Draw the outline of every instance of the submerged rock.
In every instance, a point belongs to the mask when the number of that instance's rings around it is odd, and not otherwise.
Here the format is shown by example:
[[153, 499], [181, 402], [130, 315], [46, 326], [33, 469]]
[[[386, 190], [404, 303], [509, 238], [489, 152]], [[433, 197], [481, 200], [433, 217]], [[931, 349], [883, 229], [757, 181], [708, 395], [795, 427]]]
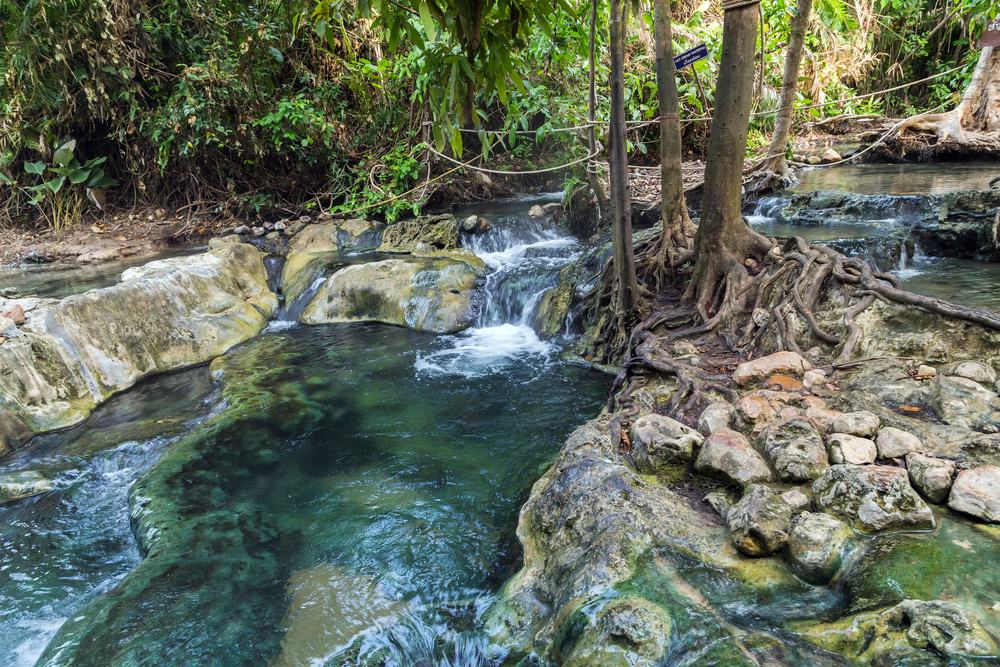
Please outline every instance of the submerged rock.
[[671, 418], [656, 414], [650, 414], [638, 417], [631, 429], [632, 449], [637, 468], [642, 472], [653, 473], [661, 472], [670, 465], [690, 461], [693, 457], [695, 448], [699, 447], [704, 439], [698, 432]]
[[957, 605], [943, 601], [905, 600], [883, 611], [870, 611], [828, 624], [812, 622], [797, 626], [805, 639], [825, 649], [845, 655], [857, 664], [941, 664], [938, 656], [949, 658], [981, 658], [998, 656], [997, 643], [971, 615]]
[[664, 609], [642, 598], [630, 596], [611, 600], [593, 615], [593, 620], [588, 619], [589, 629], [580, 632], [581, 638], [560, 656], [562, 667], [588, 667], [598, 665], [609, 667], [653, 667], [660, 664], [670, 644], [671, 619]]
[[418, 257], [393, 259], [344, 267], [327, 278], [302, 313], [300, 321], [309, 324], [352, 321], [375, 321], [440, 333], [454, 333], [469, 327], [475, 320], [478, 305], [476, 288], [485, 268], [481, 261], [469, 252], [457, 252]]
[[812, 489], [817, 505], [854, 523], [865, 530], [876, 531], [904, 528], [920, 529], [933, 528], [935, 524], [933, 513], [910, 485], [905, 469], [887, 466], [856, 466], [844, 464], [831, 466], [813, 485]]
[[790, 531], [788, 539], [788, 557], [794, 571], [809, 582], [817, 584], [824, 584], [831, 580], [840, 568], [842, 560], [851, 532], [846, 524], [832, 516], [820, 513], [804, 512], [796, 517]]
[[48, 492], [53, 488], [53, 481], [37, 471], [28, 470], [18, 472], [0, 473], [0, 505]]
[[948, 502], [951, 509], [971, 515], [981, 520], [993, 523], [1000, 523], [1000, 466], [982, 466], [960, 472], [952, 486]]
[[[9, 413], [34, 433], [70, 426], [84, 419], [92, 408], [147, 376], [208, 361], [262, 331], [278, 303], [268, 286], [261, 252], [246, 244], [226, 244], [202, 254], [156, 261], [124, 271], [120, 284], [56, 300], [21, 300], [28, 316], [18, 335], [0, 346], [0, 399], [0, 414]], [[11, 418], [1, 418], [0, 436], [10, 440]]]
[[782, 497], [763, 484], [751, 484], [743, 495], [726, 513], [726, 520], [736, 546], [741, 553], [753, 557], [766, 556], [783, 549], [788, 541], [788, 532], [794, 510]]
[[695, 463], [695, 469], [699, 472], [718, 477], [742, 486], [757, 482], [769, 481], [773, 476], [762, 456], [753, 448], [742, 434], [733, 430], [723, 429], [712, 434], [704, 442]]

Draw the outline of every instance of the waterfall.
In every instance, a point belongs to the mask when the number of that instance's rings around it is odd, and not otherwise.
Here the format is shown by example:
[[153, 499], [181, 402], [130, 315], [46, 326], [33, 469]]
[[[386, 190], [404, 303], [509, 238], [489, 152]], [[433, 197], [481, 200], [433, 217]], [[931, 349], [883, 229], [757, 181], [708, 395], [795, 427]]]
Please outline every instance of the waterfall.
[[444, 348], [417, 358], [417, 369], [422, 372], [456, 374], [472, 377], [498, 371], [513, 362], [546, 365], [552, 360], [557, 346], [539, 338], [532, 325], [544, 293], [558, 284], [560, 270], [579, 255], [581, 247], [577, 239], [558, 229], [550, 217], [533, 218], [526, 215], [530, 204], [523, 202], [516, 211], [497, 215], [483, 214], [490, 223], [490, 230], [484, 233], [463, 235], [462, 244], [483, 260], [489, 271], [484, 281], [482, 306], [475, 327], [466, 331], [443, 339]]

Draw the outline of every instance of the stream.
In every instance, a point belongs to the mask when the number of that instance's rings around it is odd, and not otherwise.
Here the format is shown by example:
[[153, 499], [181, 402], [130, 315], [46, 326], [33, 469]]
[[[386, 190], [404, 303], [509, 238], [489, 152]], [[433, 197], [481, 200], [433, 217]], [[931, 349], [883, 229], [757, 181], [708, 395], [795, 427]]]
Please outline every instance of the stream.
[[[493, 230], [470, 245], [491, 267], [479, 326], [456, 336], [437, 337], [387, 325], [279, 326], [226, 354], [226, 373], [254, 391], [255, 412], [241, 413], [200, 368], [152, 379], [102, 405], [81, 427], [39, 438], [3, 463], [1, 471], [35, 470], [55, 479], [52, 492], [0, 508], [0, 662], [12, 665], [145, 663], [170, 664], [320, 664], [350, 644], [357, 657], [378, 657], [395, 664], [484, 664], [490, 649], [475, 623], [501, 583], [515, 571], [520, 551], [514, 533], [519, 508], [571, 429], [598, 412], [610, 382], [605, 375], [558, 361], [559, 344], [540, 340], [528, 324], [535, 302], [578, 248], [578, 242], [527, 216], [523, 204], [490, 214]], [[155, 522], [156, 536], [143, 528]]]
[[[610, 385], [610, 377], [560, 359], [569, 336], [543, 340], [532, 327], [541, 296], [558, 282], [559, 271], [582, 254], [585, 246], [547, 219], [530, 218], [527, 209], [547, 197], [496, 202], [466, 211], [488, 218], [491, 231], [462, 239], [489, 267], [476, 326], [444, 337], [379, 324], [296, 325], [294, 303], [263, 334], [231, 350], [217, 363], [149, 379], [104, 404], [78, 427], [39, 437], [0, 464], [0, 473], [34, 471], [53, 481], [52, 491], [0, 507], [0, 664], [16, 666], [77, 664], [337, 665], [344, 659], [390, 665], [495, 665], [505, 656], [480, 630], [483, 615], [520, 562], [515, 532], [519, 508], [572, 429], [599, 412]], [[748, 631], [780, 633], [782, 623], [838, 611], [844, 592], [803, 586], [751, 601], [734, 582], [684, 563], [673, 565], [722, 613], [718, 619], [696, 610], [678, 620], [679, 643], [698, 648], [721, 618]], [[907, 576], [911, 548], [937, 553], [955, 572], [933, 583], [988, 610], [1000, 594], [992, 579], [975, 591], [961, 591], [976, 566], [1000, 563], [996, 548], [972, 557], [965, 553], [976, 534], [957, 520], [933, 537], [880, 537], [879, 581]], [[918, 249], [888, 259], [907, 288], [1000, 312], [999, 265], [924, 254]], [[945, 178], [918, 170], [919, 186], [897, 186], [899, 171], [817, 170], [799, 188], [856, 188], [866, 182], [879, 194], [914, 189], [969, 187], [995, 172], [972, 165]], [[770, 201], [747, 218], [766, 233], [843, 243], [865, 254], [893, 220], [838, 221], [808, 226], [783, 224], [768, 214]], [[26, 294], [56, 297], [114, 283], [123, 266], [101, 266], [79, 272], [53, 267], [6, 270], [0, 277]], [[670, 598], [651, 563], [648, 581], [633, 582]], [[373, 254], [351, 257], [350, 263], [377, 259]]]

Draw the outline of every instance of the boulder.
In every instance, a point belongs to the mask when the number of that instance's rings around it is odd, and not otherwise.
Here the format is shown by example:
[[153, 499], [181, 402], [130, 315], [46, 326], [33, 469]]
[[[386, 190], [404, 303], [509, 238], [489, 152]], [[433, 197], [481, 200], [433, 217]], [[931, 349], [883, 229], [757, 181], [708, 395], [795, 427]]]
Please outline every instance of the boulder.
[[24, 307], [20, 304], [16, 304], [1, 314], [3, 318], [9, 319], [14, 325], [19, 326], [25, 324], [26, 318]]
[[926, 529], [935, 527], [934, 514], [909, 484], [907, 472], [901, 468], [886, 466], [858, 466], [840, 464], [830, 467], [811, 487], [817, 506], [841, 517], [868, 531], [881, 531], [895, 529]]
[[724, 401], [720, 401], [709, 404], [703, 411], [699, 417], [698, 422], [698, 430], [706, 436], [723, 429], [731, 428], [736, 415], [736, 409], [729, 403]]
[[281, 289], [287, 305], [293, 303], [317, 278], [321, 277], [333, 261], [339, 259], [342, 253], [372, 251], [382, 243], [383, 224], [361, 219], [350, 219], [339, 221], [328, 221], [306, 227], [300, 223], [294, 223], [303, 227], [297, 232], [290, 227], [287, 234], [293, 237], [289, 244], [281, 278]]
[[835, 149], [831, 148], [827, 148], [821, 157], [821, 162], [824, 164], [828, 164], [841, 161], [843, 158]]
[[956, 467], [953, 462], [943, 459], [926, 456], [916, 452], [911, 452], [906, 457], [906, 464], [911, 484], [925, 497], [935, 503], [942, 503], [947, 500], [952, 483]]
[[161, 260], [125, 270], [118, 284], [55, 300], [40, 299], [19, 301], [28, 312], [27, 322], [19, 329], [19, 335], [0, 346], [0, 413], [9, 412], [34, 433], [66, 427], [82, 421], [94, 407], [145, 377], [209, 361], [260, 332], [276, 309], [277, 298], [269, 289], [262, 254], [250, 245], [233, 242], [200, 254]]
[[742, 486], [757, 482], [770, 481], [771, 473], [761, 455], [753, 448], [742, 434], [729, 429], [723, 429], [710, 435], [704, 442], [695, 462], [695, 468], [698, 472], [718, 477]]
[[948, 506], [952, 509], [975, 517], [981, 520], [992, 523], [1000, 523], [1000, 466], [987, 465], [963, 471], [959, 473], [952, 486], [948, 500]]
[[870, 411], [863, 410], [853, 412], [843, 413], [834, 419], [831, 425], [832, 432], [852, 435], [860, 437], [869, 438], [876, 436], [879, 429], [880, 421], [879, 417]]
[[353, 321], [375, 321], [404, 326], [417, 330], [444, 333], [458, 332], [473, 325], [478, 310], [477, 285], [486, 268], [479, 259], [465, 250], [427, 256], [395, 259], [345, 266], [327, 278], [302, 312], [300, 321], [307, 324]]
[[740, 385], [744, 385], [763, 380], [775, 373], [801, 374], [811, 369], [811, 365], [800, 355], [794, 352], [782, 351], [742, 363], [737, 367], [733, 374], [734, 381]]
[[827, 452], [820, 434], [806, 418], [793, 417], [771, 422], [760, 435], [766, 457], [775, 471], [779, 479], [787, 481], [810, 481], [822, 474], [829, 466]]
[[1000, 396], [975, 381], [962, 377], [941, 375], [935, 378], [932, 384], [928, 403], [942, 421], [949, 425], [971, 430], [982, 430], [990, 428], [994, 431], [1000, 427]]
[[546, 213], [544, 208], [540, 205], [536, 204], [531, 207], [528, 212], [529, 217], [534, 218], [541, 218], [545, 217]]
[[918, 437], [906, 431], [893, 427], [885, 427], [880, 430], [876, 439], [878, 458], [883, 459], [903, 458], [912, 452], [917, 452], [921, 450], [921, 442]]
[[804, 417], [811, 422], [816, 429], [822, 433], [829, 433], [834, 422], [842, 413], [838, 411], [814, 406], [810, 406], [805, 410]]
[[947, 375], [960, 377], [980, 383], [987, 387], [991, 387], [996, 383], [998, 378], [996, 370], [991, 366], [980, 362], [972, 361], [963, 361], [950, 365], [946, 370]]
[[830, 461], [835, 464], [845, 464], [862, 465], [874, 463], [877, 455], [876, 443], [869, 439], [842, 433], [833, 433], [827, 439], [827, 444], [829, 448]]
[[28, 470], [15, 472], [0, 473], [0, 505], [44, 493], [50, 491], [53, 487], [53, 481], [36, 471]]
[[741, 553], [753, 557], [770, 555], [784, 548], [788, 540], [788, 532], [794, 510], [782, 497], [763, 484], [750, 484], [744, 494], [726, 513], [726, 519], [734, 544]]
[[450, 214], [423, 216], [413, 219], [400, 221], [387, 226], [382, 235], [382, 241], [378, 251], [397, 253], [411, 253], [425, 249], [440, 250], [454, 250], [460, 246], [460, 229], [457, 220]]
[[631, 429], [632, 452], [638, 471], [654, 474], [663, 471], [672, 464], [687, 462], [693, 458], [695, 449], [701, 445], [704, 439], [698, 432], [671, 418], [656, 414], [648, 414], [640, 417], [635, 421]]
[[822, 585], [830, 581], [840, 568], [843, 556], [851, 534], [849, 527], [843, 522], [832, 516], [821, 513], [804, 512], [797, 516], [791, 528], [788, 539], [788, 557], [793, 570], [800, 576], [811, 583]]

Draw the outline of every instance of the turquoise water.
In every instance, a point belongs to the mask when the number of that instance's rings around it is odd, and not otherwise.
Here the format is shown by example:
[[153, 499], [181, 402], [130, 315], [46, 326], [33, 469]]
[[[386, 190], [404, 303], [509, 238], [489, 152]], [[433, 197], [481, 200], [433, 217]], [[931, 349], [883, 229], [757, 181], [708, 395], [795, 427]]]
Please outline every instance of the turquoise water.
[[[57, 491], [0, 509], [5, 548], [0, 551], [0, 663], [32, 664], [55, 632], [39, 664], [145, 664], [280, 665], [335, 664], [339, 652], [390, 664], [487, 664], [492, 650], [475, 628], [478, 616], [517, 563], [516, 523], [518, 508], [570, 429], [597, 412], [610, 384], [604, 375], [562, 364], [520, 366], [514, 363], [473, 376], [415, 368], [418, 355], [434, 348], [435, 337], [381, 325], [332, 325], [266, 334], [232, 351], [222, 362], [223, 389], [212, 389], [204, 368], [154, 381], [111, 402], [79, 430], [39, 444], [6, 465], [9, 469], [42, 468], [57, 477]], [[132, 440], [122, 421], [139, 433], [150, 416], [162, 420], [167, 435]], [[131, 540], [129, 514], [139, 542]]]

